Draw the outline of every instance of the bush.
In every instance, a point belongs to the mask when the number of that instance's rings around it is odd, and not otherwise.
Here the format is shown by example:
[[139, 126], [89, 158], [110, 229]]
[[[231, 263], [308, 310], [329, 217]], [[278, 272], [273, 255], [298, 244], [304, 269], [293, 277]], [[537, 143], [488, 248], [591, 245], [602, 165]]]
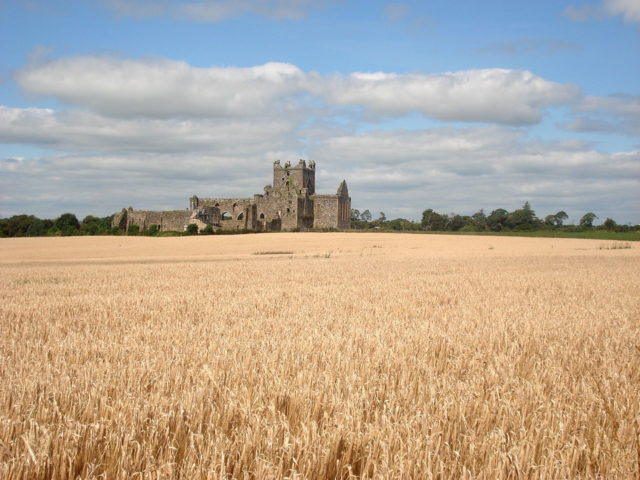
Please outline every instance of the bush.
[[127, 235], [134, 236], [138, 235], [140, 232], [140, 227], [137, 225], [130, 225], [127, 231]]
[[213, 226], [209, 224], [210, 225], [206, 225], [206, 226], [201, 232], [201, 234], [208, 235], [210, 235], [214, 233]]
[[192, 223], [187, 226], [186, 231], [187, 235], [197, 235], [198, 233], [198, 227], [196, 224]]

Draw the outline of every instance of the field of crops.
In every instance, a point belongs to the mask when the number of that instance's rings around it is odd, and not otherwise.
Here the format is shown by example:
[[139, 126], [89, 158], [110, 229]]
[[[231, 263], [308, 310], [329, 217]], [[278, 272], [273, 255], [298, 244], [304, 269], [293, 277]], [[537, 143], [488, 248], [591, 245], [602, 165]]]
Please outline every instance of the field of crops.
[[0, 479], [150, 478], [327, 479], [339, 478], [420, 479], [632, 479], [640, 477], [640, 244], [594, 240], [427, 235], [323, 233], [161, 238], [131, 237], [91, 237], [0, 239]]

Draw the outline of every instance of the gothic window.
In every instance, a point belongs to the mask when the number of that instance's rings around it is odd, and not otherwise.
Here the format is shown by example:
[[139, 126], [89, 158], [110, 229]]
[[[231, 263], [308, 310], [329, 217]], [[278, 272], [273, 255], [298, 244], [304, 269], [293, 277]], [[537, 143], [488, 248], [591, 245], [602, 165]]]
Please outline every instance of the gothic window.
[[242, 212], [237, 216], [237, 220], [243, 220], [244, 218], [244, 214]]

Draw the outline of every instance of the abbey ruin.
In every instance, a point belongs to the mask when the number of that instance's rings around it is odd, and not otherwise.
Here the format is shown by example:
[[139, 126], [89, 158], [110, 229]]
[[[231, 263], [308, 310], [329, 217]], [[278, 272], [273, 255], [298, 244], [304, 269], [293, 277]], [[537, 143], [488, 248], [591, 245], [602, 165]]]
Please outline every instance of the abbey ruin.
[[251, 198], [202, 198], [194, 195], [189, 200], [189, 208], [185, 210], [165, 211], [152, 211], [134, 210], [131, 206], [114, 215], [112, 225], [126, 232], [132, 225], [136, 225], [142, 230], [148, 230], [154, 226], [159, 231], [185, 231], [190, 224], [196, 224], [200, 232], [209, 226], [215, 231], [221, 230], [282, 231], [320, 229], [350, 229], [350, 216], [351, 200], [349, 196], [346, 181], [342, 181], [335, 194], [315, 194], [315, 162], [301, 159], [294, 167], [289, 161], [282, 165], [278, 159], [273, 165], [273, 183], [264, 187], [263, 194], [256, 194]]

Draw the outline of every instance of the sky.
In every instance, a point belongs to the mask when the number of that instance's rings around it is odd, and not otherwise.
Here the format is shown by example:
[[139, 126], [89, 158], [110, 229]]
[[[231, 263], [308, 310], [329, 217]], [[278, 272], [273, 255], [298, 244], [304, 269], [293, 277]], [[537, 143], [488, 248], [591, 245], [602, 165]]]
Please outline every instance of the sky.
[[346, 178], [353, 208], [419, 221], [423, 210], [469, 215], [479, 210], [516, 209], [528, 201], [540, 218], [564, 210], [575, 224], [588, 211], [623, 224], [640, 224], [640, 0], [430, 0], [401, 2], [341, 0], [0, 0], [0, 217], [26, 213], [49, 219], [64, 214], [107, 216], [125, 207], [153, 210], [188, 208], [188, 197], [250, 197], [270, 182], [273, 161], [306, 158], [317, 162], [316, 191], [332, 194]]

